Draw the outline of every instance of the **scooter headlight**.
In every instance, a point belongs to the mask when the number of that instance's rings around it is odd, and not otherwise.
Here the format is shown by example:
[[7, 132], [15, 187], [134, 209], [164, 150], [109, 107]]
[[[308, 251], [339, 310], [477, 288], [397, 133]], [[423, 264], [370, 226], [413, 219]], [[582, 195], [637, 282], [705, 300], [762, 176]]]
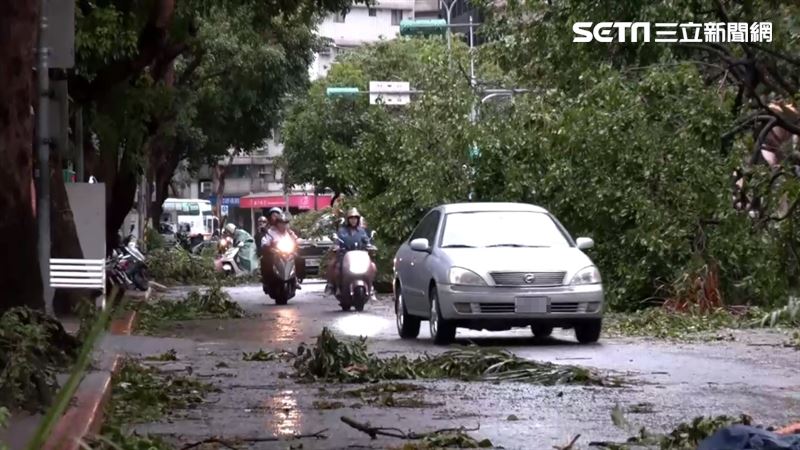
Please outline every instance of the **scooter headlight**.
[[354, 275], [361, 275], [366, 274], [369, 270], [371, 261], [367, 253], [361, 253], [355, 254], [355, 253], [351, 255], [349, 262], [349, 272]]
[[282, 238], [277, 243], [277, 249], [281, 252], [287, 254], [291, 253], [295, 250], [295, 245], [292, 240], [287, 238]]

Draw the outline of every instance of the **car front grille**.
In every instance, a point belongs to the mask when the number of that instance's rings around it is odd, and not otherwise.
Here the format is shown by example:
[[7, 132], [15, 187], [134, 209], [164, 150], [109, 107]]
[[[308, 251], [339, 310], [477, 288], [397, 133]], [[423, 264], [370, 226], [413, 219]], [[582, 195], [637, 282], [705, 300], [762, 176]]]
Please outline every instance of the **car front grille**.
[[581, 303], [575, 302], [569, 302], [567, 303], [551, 303], [549, 308], [549, 312], [554, 313], [571, 313], [578, 312]]
[[480, 303], [480, 313], [515, 313], [515, 303]]
[[499, 286], [558, 286], [562, 285], [566, 272], [491, 272], [490, 274], [495, 284]]

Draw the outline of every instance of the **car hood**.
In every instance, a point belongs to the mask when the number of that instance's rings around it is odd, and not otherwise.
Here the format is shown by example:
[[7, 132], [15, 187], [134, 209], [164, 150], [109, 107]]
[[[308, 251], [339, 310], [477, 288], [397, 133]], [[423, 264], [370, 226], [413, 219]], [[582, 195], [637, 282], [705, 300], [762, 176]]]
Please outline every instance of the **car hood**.
[[506, 271], [511, 272], [552, 272], [565, 271], [571, 275], [584, 268], [594, 264], [589, 257], [577, 248], [515, 248], [506, 247], [502, 248], [455, 249], [440, 249], [450, 261], [451, 266], [459, 266], [479, 273], [498, 272]]

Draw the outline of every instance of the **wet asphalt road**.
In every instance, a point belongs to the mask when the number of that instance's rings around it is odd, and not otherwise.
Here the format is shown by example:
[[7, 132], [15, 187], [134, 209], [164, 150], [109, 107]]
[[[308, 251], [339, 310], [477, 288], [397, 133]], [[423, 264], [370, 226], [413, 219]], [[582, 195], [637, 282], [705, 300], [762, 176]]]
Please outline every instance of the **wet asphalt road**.
[[[250, 362], [242, 360], [242, 352], [284, 349], [295, 351], [300, 342], [312, 343], [323, 327], [330, 327], [338, 337], [367, 336], [370, 350], [378, 355], [435, 353], [446, 350], [429, 342], [426, 321], [417, 341], [401, 341], [396, 334], [391, 300], [388, 296], [368, 305], [363, 313], [342, 312], [333, 298], [322, 295], [322, 285], [307, 281], [299, 295], [285, 306], [275, 306], [257, 286], [229, 288], [228, 293], [247, 310], [261, 314], [258, 318], [182, 322], [159, 337], [107, 336], [104, 348], [151, 356], [174, 348], [178, 354], [178, 362], [158, 363], [166, 371], [186, 371], [218, 386], [223, 392], [210, 394], [206, 403], [197, 408], [179, 412], [161, 422], [137, 426], [138, 431], [165, 434], [185, 445], [213, 435], [228, 438], [278, 436], [313, 433], [325, 429], [326, 439], [301, 439], [251, 444], [254, 449], [292, 448], [317, 449], [362, 448], [388, 448], [404, 444], [399, 439], [370, 437], [340, 422], [341, 415], [372, 424], [420, 432], [453, 427], [481, 427], [470, 435], [490, 439], [495, 446], [510, 449], [551, 449], [555, 445], [566, 445], [577, 433], [581, 435], [575, 448], [588, 448], [591, 441], [623, 441], [644, 426], [653, 431], [668, 431], [697, 415], [748, 414], [765, 425], [780, 425], [800, 420], [800, 352], [778, 346], [785, 337], [779, 333], [764, 331], [736, 332], [736, 341], [680, 344], [638, 339], [603, 338], [597, 345], [578, 345], [570, 332], [555, 331], [554, 338], [535, 342], [527, 329], [493, 333], [459, 330], [458, 343], [505, 348], [524, 358], [590, 367], [622, 374], [635, 383], [623, 388], [569, 386], [546, 387], [519, 383], [469, 383], [453, 381], [412, 382], [424, 390], [405, 396], [423, 404], [412, 407], [373, 406], [358, 398], [342, 396], [342, 391], [364, 386], [321, 384], [298, 384], [290, 377], [291, 366], [280, 362]], [[636, 429], [622, 430], [613, 426], [609, 412], [618, 403]], [[343, 409], [319, 409], [319, 402], [343, 402]]]

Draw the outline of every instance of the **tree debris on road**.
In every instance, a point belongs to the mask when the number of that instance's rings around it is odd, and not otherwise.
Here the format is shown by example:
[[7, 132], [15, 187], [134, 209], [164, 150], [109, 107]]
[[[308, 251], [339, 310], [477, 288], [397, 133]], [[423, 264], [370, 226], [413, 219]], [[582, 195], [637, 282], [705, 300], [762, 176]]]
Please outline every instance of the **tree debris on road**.
[[328, 328], [324, 328], [314, 347], [300, 346], [294, 364], [297, 376], [302, 379], [347, 382], [369, 382], [381, 380], [420, 379], [439, 379], [446, 378], [467, 381], [516, 381], [546, 385], [573, 384], [603, 386], [620, 386], [624, 383], [619, 378], [603, 376], [588, 368], [527, 360], [504, 350], [473, 348], [448, 351], [438, 355], [424, 355], [412, 360], [404, 356], [381, 358], [367, 352], [366, 337], [350, 343], [339, 341]]
[[217, 284], [211, 286], [207, 291], [202, 293], [197, 290], [191, 292], [182, 300], [171, 300], [161, 299], [151, 302], [138, 302], [133, 304], [133, 308], [139, 312], [139, 318], [137, 329], [146, 333], [151, 333], [163, 327], [165, 323], [172, 321], [218, 318], [243, 318], [249, 316], [239, 304], [231, 300], [230, 295], [222, 290], [221, 285]]
[[349, 417], [342, 416], [340, 420], [349, 426], [367, 434], [373, 439], [382, 436], [392, 437], [409, 440], [420, 440], [420, 445], [406, 446], [402, 447], [403, 450], [421, 449], [444, 448], [452, 447], [457, 448], [490, 448], [494, 445], [487, 439], [479, 441], [469, 436], [466, 432], [479, 430], [479, 426], [468, 430], [464, 427], [443, 429], [423, 433], [413, 432], [404, 432], [400, 429], [387, 427], [375, 427], [368, 423], [361, 423]]

